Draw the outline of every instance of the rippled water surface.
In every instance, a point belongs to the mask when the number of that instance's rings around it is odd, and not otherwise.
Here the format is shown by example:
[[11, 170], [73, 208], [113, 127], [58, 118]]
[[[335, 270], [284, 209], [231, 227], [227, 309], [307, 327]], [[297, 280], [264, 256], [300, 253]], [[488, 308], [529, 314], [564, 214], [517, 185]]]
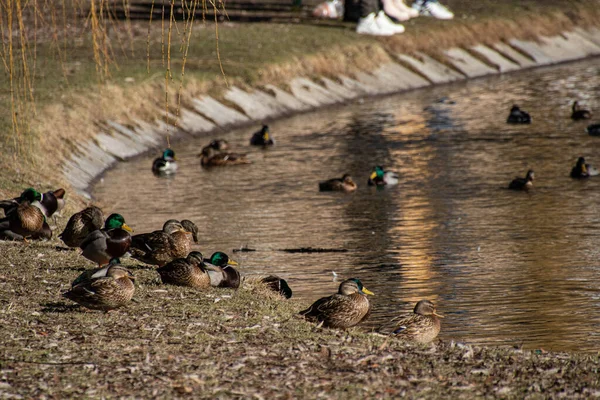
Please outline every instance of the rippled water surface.
[[[591, 351], [600, 348], [600, 176], [586, 181], [572, 180], [568, 173], [579, 155], [600, 166], [600, 139], [584, 134], [586, 123], [570, 121], [570, 103], [576, 99], [600, 115], [600, 62], [594, 60], [437, 87], [323, 110], [270, 123], [277, 147], [265, 150], [247, 145], [253, 128], [226, 132], [216, 136], [227, 139], [236, 151], [248, 152], [253, 164], [226, 168], [202, 169], [196, 155], [210, 138], [192, 138], [174, 145], [181, 169], [174, 179], [155, 178], [149, 169], [154, 155], [119, 164], [94, 187], [94, 194], [107, 211], [119, 211], [138, 233], [159, 229], [167, 218], [190, 218], [202, 228], [200, 249], [205, 255], [222, 249], [238, 260], [245, 275], [273, 273], [287, 278], [296, 296], [307, 303], [337, 290], [331, 270], [345, 278], [357, 276], [377, 295], [372, 298], [374, 313], [368, 324], [375, 325], [401, 312], [410, 311], [418, 299], [433, 299], [445, 317], [441, 336], [472, 343], [522, 345], [526, 347], [559, 350]], [[378, 163], [400, 174], [400, 185], [380, 191], [365, 185], [371, 168]], [[339, 176], [349, 172], [360, 186], [353, 194], [319, 193], [317, 181]], [[535, 190], [530, 194], [506, 190], [509, 180], [531, 168], [536, 172]], [[508, 110], [514, 102], [532, 114], [532, 126], [505, 125]], [[299, 247], [345, 248], [347, 252], [308, 254], [290, 254], [278, 250]], [[254, 252], [232, 253], [243, 246], [258, 250]]]

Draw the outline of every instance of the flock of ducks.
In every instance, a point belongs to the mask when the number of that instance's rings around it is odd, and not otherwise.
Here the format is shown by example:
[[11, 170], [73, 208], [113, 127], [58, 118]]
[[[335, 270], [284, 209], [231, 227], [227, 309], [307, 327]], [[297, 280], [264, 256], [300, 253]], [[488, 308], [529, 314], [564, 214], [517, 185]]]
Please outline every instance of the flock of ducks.
[[[598, 175], [600, 172], [589, 164], [587, 164], [584, 157], [579, 157], [575, 165], [571, 170], [570, 176], [575, 179], [583, 179]], [[510, 182], [508, 188], [512, 190], [529, 190], [533, 188], [533, 183], [535, 176], [534, 170], [528, 170], [526, 177], [517, 177]], [[520, 109], [518, 105], [513, 105], [507, 119], [507, 123], [512, 124], [530, 124], [532, 120], [530, 114]], [[578, 121], [591, 119], [592, 113], [588, 110], [584, 109], [579, 105], [578, 101], [574, 101], [572, 108], [571, 119]], [[596, 136], [600, 136], [600, 124], [592, 124], [587, 126], [586, 131], [589, 135]]]

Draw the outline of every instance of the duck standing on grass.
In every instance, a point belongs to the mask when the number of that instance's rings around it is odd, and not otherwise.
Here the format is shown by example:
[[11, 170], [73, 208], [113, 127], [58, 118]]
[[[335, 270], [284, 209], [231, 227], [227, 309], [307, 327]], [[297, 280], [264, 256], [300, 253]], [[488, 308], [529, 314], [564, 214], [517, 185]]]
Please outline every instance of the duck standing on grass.
[[578, 179], [582, 179], [587, 178], [591, 176], [595, 176], [599, 174], [598, 170], [590, 165], [591, 164], [586, 164], [585, 157], [579, 157], [576, 164], [572, 169], [570, 175], [573, 178]]
[[254, 133], [250, 140], [250, 145], [258, 146], [262, 146], [264, 147], [274, 145], [274, 141], [272, 137], [270, 137], [269, 133], [269, 129], [268, 125], [263, 125], [260, 131]]
[[439, 334], [441, 327], [440, 319], [444, 316], [437, 314], [435, 305], [430, 300], [421, 300], [416, 305], [412, 314], [404, 315], [394, 318], [388, 323], [379, 328], [378, 331], [383, 334], [394, 335], [420, 343], [428, 343], [434, 340]]
[[510, 111], [510, 113], [507, 119], [507, 123], [512, 124], [529, 124], [531, 123], [531, 119], [530, 115], [526, 112], [521, 110], [517, 105], [513, 105]]
[[573, 105], [572, 106], [572, 111], [571, 118], [576, 121], [579, 120], [590, 119], [592, 116], [591, 112], [588, 110], [583, 109], [579, 106], [578, 101], [574, 101]]
[[167, 175], [175, 173], [177, 170], [178, 166], [176, 162], [175, 153], [172, 149], [168, 148], [163, 151], [162, 157], [155, 159], [152, 166], [152, 170], [154, 174], [161, 175]]
[[95, 310], [109, 311], [126, 305], [132, 298], [135, 291], [134, 281], [135, 277], [130, 271], [120, 265], [118, 259], [112, 259], [109, 266], [91, 271], [86, 271], [82, 274], [74, 281], [70, 290], [61, 295], [87, 308]]
[[390, 186], [397, 185], [399, 182], [398, 174], [394, 172], [390, 171], [385, 171], [382, 166], [377, 166], [373, 168], [373, 170], [369, 178], [368, 183], [369, 186]]
[[324, 297], [316, 301], [307, 309], [298, 313], [303, 316], [309, 321], [322, 323], [324, 327], [346, 329], [352, 327], [367, 319], [370, 313], [371, 306], [366, 295], [373, 295], [373, 293], [364, 287], [359, 279], [355, 278], [351, 278], [342, 282], [339, 287], [338, 293], [328, 297]]
[[509, 189], [514, 190], [529, 190], [533, 188], [533, 182], [535, 175], [533, 170], [529, 170], [524, 178], [520, 177], [516, 177], [511, 181], [509, 185]]
[[345, 174], [340, 178], [336, 178], [330, 179], [326, 181], [319, 182], [319, 191], [338, 191], [351, 192], [357, 190], [357, 185], [349, 174]]
[[124, 218], [119, 214], [114, 213], [109, 216], [105, 222], [104, 228], [93, 231], [81, 242], [80, 246], [83, 256], [101, 266], [108, 264], [112, 258], [121, 258], [129, 249], [133, 239], [129, 233], [134, 231], [126, 224]]

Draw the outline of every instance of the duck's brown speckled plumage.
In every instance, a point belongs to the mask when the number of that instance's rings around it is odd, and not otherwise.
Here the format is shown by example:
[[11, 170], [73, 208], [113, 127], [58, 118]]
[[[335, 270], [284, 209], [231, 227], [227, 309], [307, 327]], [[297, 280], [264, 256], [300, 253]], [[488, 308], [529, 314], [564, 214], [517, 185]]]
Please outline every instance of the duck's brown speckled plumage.
[[59, 236], [68, 247], [79, 247], [84, 239], [93, 231], [101, 229], [104, 220], [102, 210], [95, 206], [90, 206], [79, 212], [72, 215], [63, 231]]
[[203, 265], [203, 255], [199, 252], [192, 252], [185, 258], [178, 258], [157, 269], [163, 283], [196, 288], [201, 289], [205, 289], [211, 287], [211, 282], [210, 277]]
[[320, 182], [319, 185], [319, 191], [338, 191], [351, 192], [357, 190], [357, 185], [349, 174], [345, 174], [340, 178], [335, 178]]
[[360, 279], [352, 278], [341, 283], [339, 289], [338, 293], [328, 297], [321, 298], [314, 303], [307, 309], [300, 312], [307, 320], [314, 322], [322, 322], [324, 327], [346, 329], [356, 325], [367, 319], [370, 314], [371, 306], [365, 294], [373, 294], [361, 285]]
[[241, 154], [225, 152], [220, 152], [216, 150], [211, 147], [205, 147], [200, 156], [201, 158], [201, 165], [205, 167], [235, 165], [246, 164], [252, 163], [247, 159], [245, 154]]
[[135, 287], [133, 283], [134, 277], [128, 270], [119, 265], [112, 265], [96, 270], [89, 278], [77, 278], [70, 290], [62, 295], [63, 296], [87, 308], [96, 310], [109, 311], [126, 305], [131, 299], [135, 291]]
[[441, 328], [440, 315], [436, 314], [436, 309], [432, 302], [426, 300], [422, 300], [417, 303], [412, 314], [402, 315], [393, 319], [388, 323], [379, 328], [379, 332], [385, 334], [394, 335], [409, 340], [420, 343], [428, 343], [434, 340], [439, 334]]
[[133, 236], [130, 252], [133, 257], [143, 262], [154, 265], [162, 266], [178, 258], [185, 258], [190, 251], [193, 239], [192, 233], [187, 231], [178, 221], [170, 220], [165, 223], [162, 230], [152, 232]]

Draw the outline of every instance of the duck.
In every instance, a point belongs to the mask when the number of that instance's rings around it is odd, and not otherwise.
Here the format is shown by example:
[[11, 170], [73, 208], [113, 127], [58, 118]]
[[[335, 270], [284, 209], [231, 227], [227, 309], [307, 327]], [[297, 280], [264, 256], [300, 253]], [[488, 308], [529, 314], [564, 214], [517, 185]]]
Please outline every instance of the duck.
[[510, 111], [510, 113], [507, 119], [507, 123], [514, 124], [529, 124], [531, 123], [531, 119], [530, 115], [526, 112], [521, 110], [517, 105], [513, 105]]
[[578, 101], [574, 101], [572, 107], [572, 112], [571, 117], [572, 119], [577, 121], [578, 120], [590, 119], [592, 116], [591, 112], [588, 110], [583, 109], [579, 106]]
[[238, 270], [234, 266], [240, 265], [235, 260], [231, 259], [228, 255], [223, 252], [218, 251], [212, 254], [208, 262], [204, 261], [204, 265], [211, 279], [211, 286], [223, 288], [231, 288], [235, 289], [239, 288], [241, 282], [241, 278]]
[[207, 145], [202, 148], [202, 152], [198, 155], [201, 156], [205, 149], [210, 148], [211, 148], [219, 152], [223, 152], [230, 149], [229, 144], [227, 140], [221, 139], [214, 139]]
[[357, 189], [357, 185], [349, 174], [345, 174], [340, 178], [335, 178], [320, 182], [319, 183], [319, 191], [337, 191], [352, 192]]
[[589, 125], [586, 127], [586, 131], [589, 135], [594, 136], [600, 136], [600, 123], [596, 124], [593, 124]]
[[368, 318], [371, 306], [366, 295], [373, 295], [373, 293], [364, 287], [359, 278], [351, 278], [342, 282], [339, 287], [338, 293], [328, 297], [324, 297], [316, 301], [308, 308], [298, 313], [309, 321], [322, 323], [326, 327], [331, 328], [346, 329], [356, 325]]
[[68, 221], [63, 231], [59, 236], [59, 237], [68, 247], [75, 248], [79, 247], [84, 239], [92, 232], [101, 229], [103, 224], [104, 219], [103, 214], [101, 209], [92, 205], [72, 215]]
[[599, 171], [588, 163], [587, 165], [584, 157], [579, 157], [576, 164], [572, 169], [570, 175], [573, 178], [580, 179], [598, 175]]
[[42, 195], [33, 188], [27, 188], [21, 195], [18, 202], [12, 203], [5, 210], [6, 216], [0, 220], [0, 237], [5, 239], [14, 240], [22, 240], [27, 241], [28, 238], [34, 238], [41, 235], [47, 235], [47, 229], [51, 231], [46, 222], [46, 217], [40, 208], [34, 205], [42, 199]]
[[292, 297], [292, 291], [287, 282], [283, 279], [277, 276], [271, 275], [261, 279], [260, 282], [264, 284], [271, 290], [275, 292], [288, 299]]
[[274, 141], [272, 137], [270, 137], [269, 133], [269, 129], [268, 125], [263, 125], [261, 129], [253, 134], [250, 140], [250, 145], [258, 146], [262, 146], [264, 147], [274, 145]]
[[399, 178], [397, 173], [390, 171], [385, 171], [383, 167], [379, 166], [375, 166], [369, 178], [368, 183], [369, 186], [391, 186], [399, 184]]
[[192, 234], [192, 238], [194, 242], [196, 245], [199, 241], [198, 237], [199, 231], [198, 227], [192, 221], [185, 219], [187, 220], [181, 220], [181, 224], [186, 230]]
[[126, 224], [122, 215], [113, 212], [106, 220], [104, 224], [104, 228], [95, 230], [88, 234], [79, 246], [84, 257], [96, 263], [101, 267], [109, 263], [111, 259], [122, 257], [129, 249], [132, 243], [132, 238], [130, 234], [134, 231]]
[[200, 155], [201, 159], [201, 164], [203, 167], [235, 165], [246, 164], [252, 163], [247, 159], [245, 154], [241, 154], [225, 152], [220, 152], [216, 150], [211, 147], [205, 147]]
[[131, 272], [119, 264], [117, 259], [113, 259], [108, 266], [90, 271], [86, 271], [74, 281], [70, 290], [62, 294], [62, 296], [92, 310], [99, 310], [107, 312], [124, 306], [131, 300], [135, 291], [134, 281], [135, 277]]
[[396, 317], [378, 329], [379, 333], [396, 336], [419, 343], [428, 343], [434, 340], [438, 335], [441, 328], [440, 318], [444, 317], [437, 313], [434, 303], [428, 300], [420, 300], [414, 307], [413, 313]]
[[203, 254], [197, 251], [189, 252], [187, 258], [179, 258], [172, 261], [157, 269], [163, 283], [168, 284], [204, 289], [211, 287], [211, 278], [204, 264]]
[[156, 174], [172, 174], [176, 172], [178, 168], [176, 161], [175, 153], [172, 149], [168, 148], [163, 151], [162, 157], [155, 159], [152, 166], [152, 171]]
[[517, 177], [511, 181], [509, 185], [509, 189], [516, 190], [528, 190], [533, 188], [533, 182], [535, 175], [533, 170], [529, 170], [526, 175], [525, 178]]
[[129, 251], [132, 257], [148, 264], [162, 266], [178, 258], [183, 258], [187, 256], [191, 250], [192, 238], [192, 233], [187, 231], [177, 220], [169, 220], [164, 223], [162, 230], [158, 230], [150, 233], [139, 234], [132, 237], [131, 247]]

